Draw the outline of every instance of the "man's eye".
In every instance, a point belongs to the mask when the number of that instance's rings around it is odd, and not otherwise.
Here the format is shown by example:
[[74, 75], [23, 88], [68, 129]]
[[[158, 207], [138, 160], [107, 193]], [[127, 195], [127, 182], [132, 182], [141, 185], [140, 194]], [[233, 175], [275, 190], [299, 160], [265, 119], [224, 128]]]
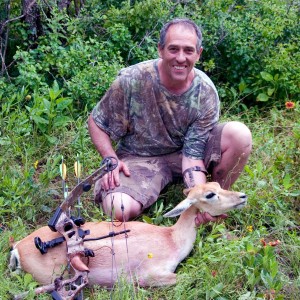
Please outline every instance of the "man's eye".
[[194, 50], [192, 49], [188, 49], [185, 51], [189, 54], [193, 54], [194, 52]]

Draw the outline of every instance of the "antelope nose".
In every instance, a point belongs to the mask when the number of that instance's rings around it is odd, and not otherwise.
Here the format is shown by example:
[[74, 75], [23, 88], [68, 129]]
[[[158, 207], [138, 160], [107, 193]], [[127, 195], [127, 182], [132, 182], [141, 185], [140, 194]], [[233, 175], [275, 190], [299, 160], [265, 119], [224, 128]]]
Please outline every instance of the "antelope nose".
[[247, 198], [247, 195], [243, 193], [241, 193], [239, 198], [245, 200], [246, 202]]

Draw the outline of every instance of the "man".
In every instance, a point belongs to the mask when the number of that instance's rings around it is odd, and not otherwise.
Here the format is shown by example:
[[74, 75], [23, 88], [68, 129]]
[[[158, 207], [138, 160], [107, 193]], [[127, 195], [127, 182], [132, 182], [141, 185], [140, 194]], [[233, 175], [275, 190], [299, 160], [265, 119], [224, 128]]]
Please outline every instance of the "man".
[[[223, 188], [228, 189], [240, 175], [250, 155], [252, 140], [250, 130], [243, 124], [236, 121], [218, 125], [219, 113], [219, 98], [214, 84], [204, 73], [194, 67], [202, 54], [202, 33], [195, 23], [187, 19], [175, 19], [164, 25], [161, 31], [158, 47], [159, 58], [145, 62], [123, 69], [102, 99], [93, 110], [88, 122], [90, 136], [96, 148], [102, 157], [113, 156], [118, 158], [118, 167], [110, 174], [103, 177], [95, 186], [95, 200], [101, 202], [104, 212], [110, 214], [113, 210], [115, 218], [121, 221], [134, 218], [156, 201], [162, 189], [176, 178], [181, 177], [187, 187], [206, 182], [207, 170], [211, 175], [212, 180], [220, 183]], [[196, 225], [217, 220], [206, 213], [199, 213], [195, 221]], [[111, 140], [118, 141], [116, 153], [113, 147]]]

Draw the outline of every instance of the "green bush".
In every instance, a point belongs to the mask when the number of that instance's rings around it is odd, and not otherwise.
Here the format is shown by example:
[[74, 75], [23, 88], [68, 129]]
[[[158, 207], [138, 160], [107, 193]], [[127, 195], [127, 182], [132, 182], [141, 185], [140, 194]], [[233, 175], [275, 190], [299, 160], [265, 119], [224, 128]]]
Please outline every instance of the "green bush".
[[[269, 107], [275, 104], [280, 108], [288, 100], [296, 101], [300, 96], [299, 78], [300, 58], [298, 49], [299, 41], [298, 17], [299, 3], [292, 1], [269, 0], [255, 1], [235, 1], [231, 0], [215, 1], [206, 0], [198, 1], [146, 0], [142, 1], [108, 1], [104, 3], [92, 1], [82, 8], [78, 17], [59, 11], [53, 7], [49, 13], [44, 6], [40, 8], [44, 13], [42, 18], [45, 35], [40, 37], [33, 45], [28, 38], [23, 25], [19, 27], [19, 23], [10, 23], [10, 31], [13, 36], [10, 40], [19, 41], [17, 50], [15, 44], [11, 44], [7, 55], [16, 59], [8, 71], [10, 83], [18, 89], [26, 87], [31, 95], [37, 89], [44, 96], [56, 80], [63, 89], [66, 96], [72, 98], [75, 109], [92, 108], [109, 86], [119, 69], [126, 65], [157, 57], [157, 43], [161, 26], [166, 21], [175, 17], [189, 17], [202, 27], [204, 39], [204, 52], [198, 66], [209, 74], [215, 82], [224, 103], [228, 104], [238, 101], [244, 105], [243, 109], [250, 106]], [[16, 14], [15, 6], [12, 13]]]
[[[296, 49], [300, 41], [300, 34], [298, 26], [299, 18], [298, 19], [299, 3], [277, 0], [271, 1], [226, 1], [203, 1], [201, 6], [194, 8], [203, 29], [204, 39], [204, 66], [211, 74], [219, 88], [228, 86], [239, 92], [247, 105], [256, 105], [261, 101], [260, 106], [269, 105], [268, 101], [280, 106], [289, 99], [298, 99], [300, 94], [299, 79], [299, 64], [300, 60], [299, 53]], [[225, 102], [231, 102], [230, 93], [225, 95]], [[211, 68], [207, 67], [207, 62], [211, 62]]]

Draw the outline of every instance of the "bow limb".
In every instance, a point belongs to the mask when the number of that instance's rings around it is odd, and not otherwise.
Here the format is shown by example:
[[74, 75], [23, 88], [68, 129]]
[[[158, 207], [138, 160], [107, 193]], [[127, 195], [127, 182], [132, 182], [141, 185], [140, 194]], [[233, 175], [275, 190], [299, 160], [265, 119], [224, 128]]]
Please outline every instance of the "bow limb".
[[[47, 285], [40, 287], [35, 290], [35, 294], [47, 293], [51, 293], [54, 300], [72, 300], [88, 283], [88, 275], [89, 269], [81, 259], [85, 256], [93, 256], [94, 254], [90, 251], [86, 252], [84, 245], [84, 237], [86, 233], [79, 230], [81, 224], [73, 220], [67, 213], [68, 209], [73, 206], [77, 198], [84, 192], [89, 191], [92, 185], [99, 179], [109, 172], [116, 168], [117, 164], [117, 159], [110, 157], [104, 159], [100, 168], [98, 169], [84, 180], [77, 184], [77, 186], [71, 191], [63, 202], [58, 208], [48, 224], [51, 230], [59, 232], [65, 238], [67, 249], [67, 259], [71, 266], [75, 275], [71, 278], [63, 281], [62, 277], [56, 278], [53, 284]], [[29, 293], [23, 293], [15, 297], [16, 300], [23, 299]]]
[[68, 208], [73, 206], [76, 200], [82, 193], [90, 190], [92, 185], [101, 178], [107, 173], [115, 169], [118, 163], [116, 158], [108, 157], [103, 160], [100, 168], [98, 169], [84, 180], [79, 183], [68, 195], [61, 205], [58, 208], [53, 216], [49, 221], [48, 225], [52, 231], [57, 231], [56, 226], [57, 222], [61, 217], [62, 212], [67, 212]]
[[[55, 289], [55, 287], [54, 282], [53, 284], [47, 285], [40, 287], [36, 288], [34, 291], [36, 295], [44, 293], [50, 293], [54, 291]], [[18, 295], [14, 296], [14, 300], [21, 300], [26, 298], [29, 293], [30, 292], [25, 292]]]
[[[66, 300], [73, 300], [76, 296], [88, 283], [87, 272], [84, 272], [75, 270], [75, 274], [72, 278], [65, 280], [61, 278], [57, 278], [54, 283], [40, 287], [39, 287], [34, 290], [35, 296], [43, 293], [50, 293], [53, 297], [53, 299]], [[15, 296], [13, 300], [20, 300], [24, 299], [28, 296], [29, 292], [25, 292]]]

